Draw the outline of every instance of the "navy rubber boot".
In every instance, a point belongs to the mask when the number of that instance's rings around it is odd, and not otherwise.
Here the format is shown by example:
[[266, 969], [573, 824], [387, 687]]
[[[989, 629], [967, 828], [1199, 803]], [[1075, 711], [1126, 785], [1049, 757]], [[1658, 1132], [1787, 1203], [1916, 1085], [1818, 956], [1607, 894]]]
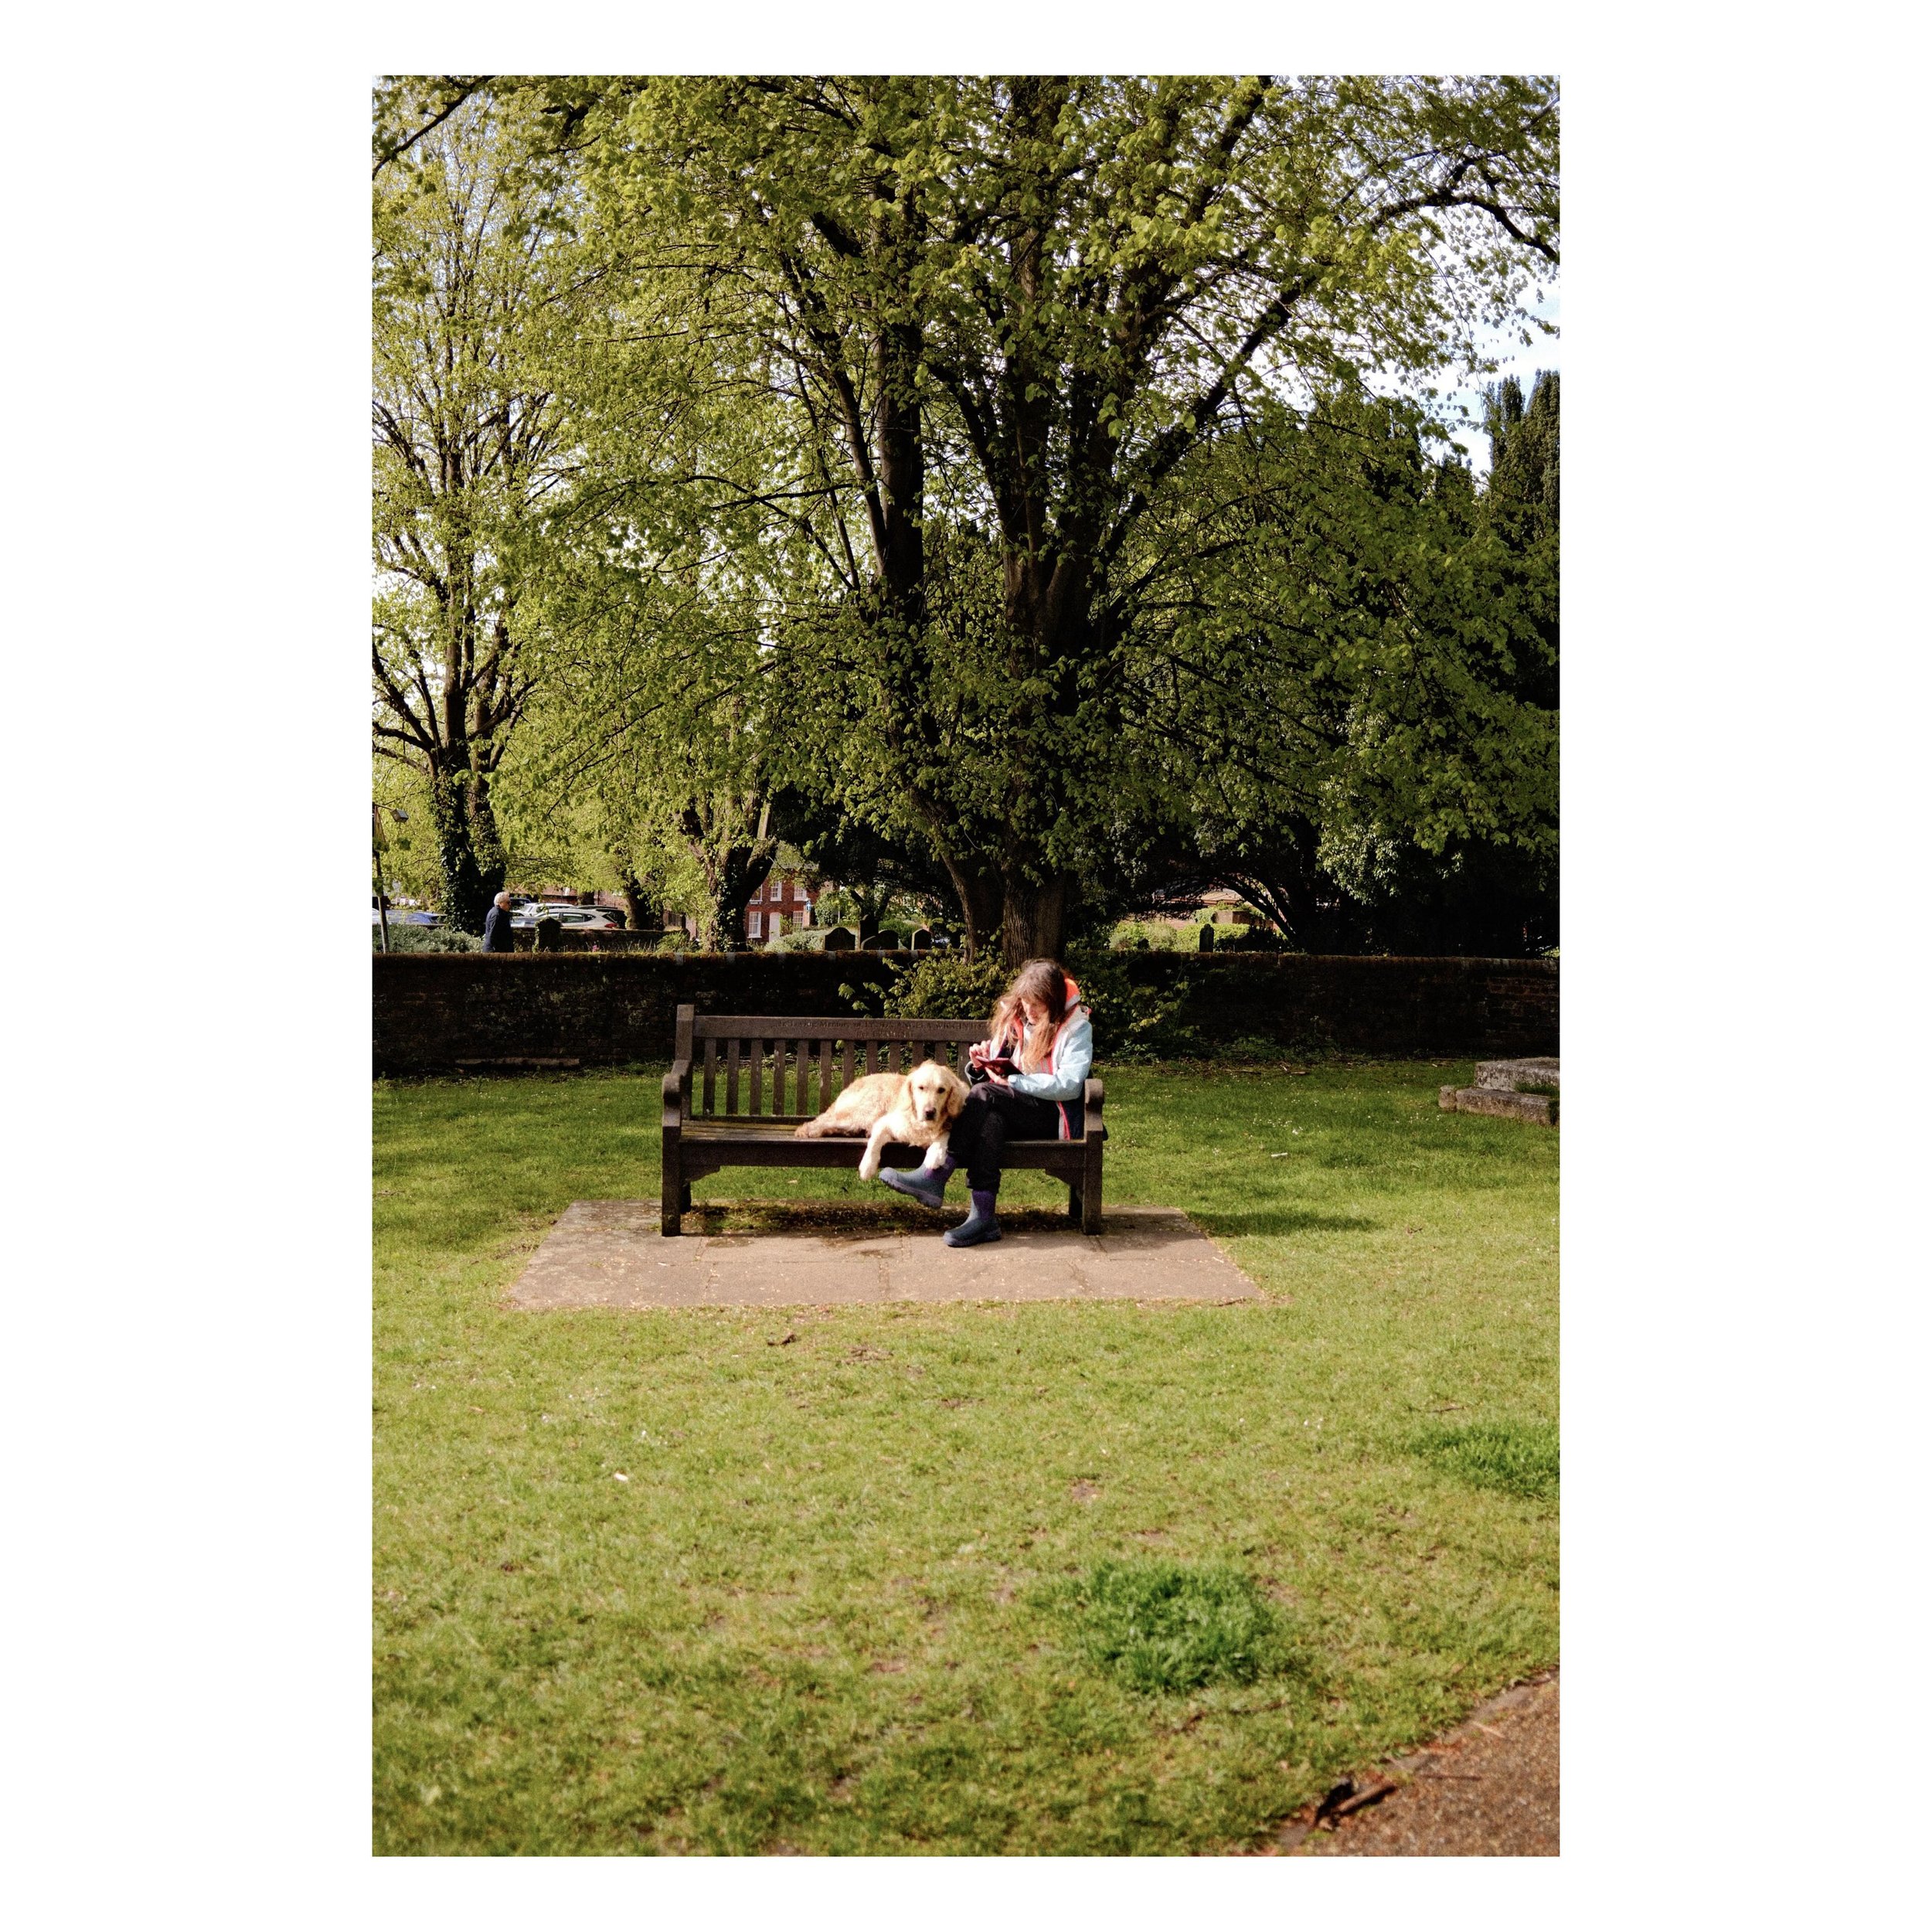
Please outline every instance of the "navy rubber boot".
[[887, 1187], [915, 1199], [935, 1211], [942, 1209], [946, 1188], [956, 1164], [949, 1159], [936, 1167], [903, 1170], [882, 1169], [879, 1177]]
[[942, 1238], [946, 1245], [959, 1247], [1000, 1240], [1001, 1233], [995, 1216], [995, 1194], [975, 1189], [971, 1193], [972, 1211], [966, 1221], [947, 1232]]

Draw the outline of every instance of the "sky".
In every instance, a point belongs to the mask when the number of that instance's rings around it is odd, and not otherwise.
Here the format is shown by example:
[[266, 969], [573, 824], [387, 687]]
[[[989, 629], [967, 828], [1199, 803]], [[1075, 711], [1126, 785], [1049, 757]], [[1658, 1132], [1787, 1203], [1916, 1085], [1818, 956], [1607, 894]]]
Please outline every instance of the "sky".
[[[1526, 347], [1509, 331], [1492, 331], [1485, 349], [1497, 355], [1501, 366], [1495, 374], [1453, 389], [1444, 400], [1451, 412], [1459, 405], [1468, 413], [1471, 427], [1452, 432], [1451, 440], [1466, 453], [1477, 474], [1486, 474], [1490, 462], [1488, 438], [1476, 427], [1481, 420], [1484, 387], [1514, 373], [1522, 385], [1526, 400], [1535, 372], [1560, 369], [1561, 336], [1538, 337]], [[1532, 314], [1547, 321], [1560, 325], [1560, 287], [1550, 288], [1532, 308]]]

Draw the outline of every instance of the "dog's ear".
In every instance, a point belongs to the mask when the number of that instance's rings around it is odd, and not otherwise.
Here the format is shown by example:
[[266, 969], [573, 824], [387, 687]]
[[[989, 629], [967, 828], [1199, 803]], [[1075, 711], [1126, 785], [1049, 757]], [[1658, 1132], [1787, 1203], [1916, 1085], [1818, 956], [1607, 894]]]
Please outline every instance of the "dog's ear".
[[940, 1070], [944, 1079], [942, 1116], [948, 1122], [956, 1120], [961, 1113], [970, 1089], [967, 1083], [950, 1068], [941, 1066]]

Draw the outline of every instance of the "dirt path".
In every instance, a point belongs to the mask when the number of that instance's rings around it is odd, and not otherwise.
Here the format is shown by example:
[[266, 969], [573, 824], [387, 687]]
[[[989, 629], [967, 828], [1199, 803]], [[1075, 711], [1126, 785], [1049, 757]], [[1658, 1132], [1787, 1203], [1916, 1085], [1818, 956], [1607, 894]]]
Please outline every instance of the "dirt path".
[[1322, 1802], [1291, 1821], [1264, 1855], [1387, 1856], [1555, 1856], [1560, 1854], [1560, 1672], [1553, 1668], [1486, 1702], [1463, 1724], [1411, 1753], [1338, 1786]]

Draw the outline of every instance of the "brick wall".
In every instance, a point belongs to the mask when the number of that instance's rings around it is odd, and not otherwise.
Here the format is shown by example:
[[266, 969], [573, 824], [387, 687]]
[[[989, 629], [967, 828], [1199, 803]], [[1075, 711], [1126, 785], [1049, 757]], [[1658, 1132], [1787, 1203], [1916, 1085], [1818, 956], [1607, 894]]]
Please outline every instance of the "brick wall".
[[[873, 954], [688, 956], [411, 954], [373, 957], [373, 1063], [379, 1075], [447, 1070], [460, 1062], [570, 1060], [590, 1065], [668, 1060], [677, 1004], [723, 1012], [823, 1015], [849, 1011], [838, 985], [889, 981], [895, 967]], [[1181, 1017], [1213, 1045], [1258, 1037], [1289, 1045], [1325, 1038], [1343, 1049], [1388, 1056], [1513, 1056], [1557, 1053], [1559, 971], [1556, 961], [1255, 954], [1201, 956], [1152, 952], [1111, 954], [1135, 986], [1182, 1000]]]
[[1214, 1046], [1257, 1037], [1289, 1046], [1324, 1043], [1355, 1052], [1387, 1056], [1475, 1055], [1503, 1056], [1558, 1052], [1559, 967], [1554, 961], [1450, 957], [1397, 957], [1261, 953], [1191, 954], [1151, 951], [1111, 954], [1134, 987], [1179, 1002], [1175, 1018]]

